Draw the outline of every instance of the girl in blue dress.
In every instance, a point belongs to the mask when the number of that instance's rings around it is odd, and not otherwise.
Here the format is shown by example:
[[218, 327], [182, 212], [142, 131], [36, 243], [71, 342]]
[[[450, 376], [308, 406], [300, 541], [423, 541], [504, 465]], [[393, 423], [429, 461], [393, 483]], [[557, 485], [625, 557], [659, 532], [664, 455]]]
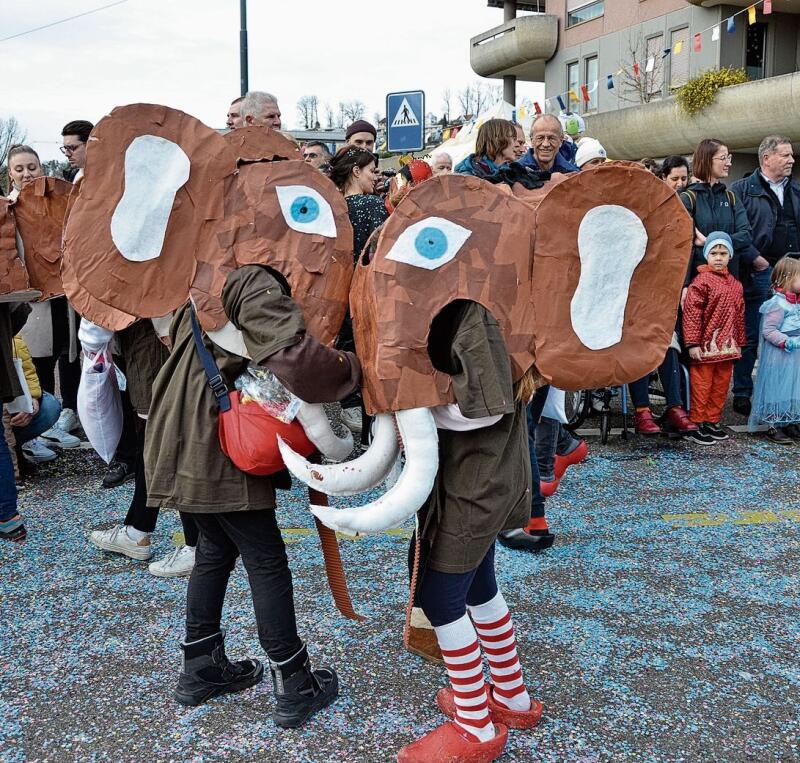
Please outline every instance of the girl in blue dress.
[[800, 439], [800, 376], [800, 260], [786, 256], [775, 265], [772, 276], [774, 295], [761, 306], [760, 311], [762, 315], [759, 343], [759, 368], [753, 397], [749, 427], [752, 432], [759, 424], [767, 424], [770, 428], [768, 435], [775, 442], [790, 444], [796, 439]]

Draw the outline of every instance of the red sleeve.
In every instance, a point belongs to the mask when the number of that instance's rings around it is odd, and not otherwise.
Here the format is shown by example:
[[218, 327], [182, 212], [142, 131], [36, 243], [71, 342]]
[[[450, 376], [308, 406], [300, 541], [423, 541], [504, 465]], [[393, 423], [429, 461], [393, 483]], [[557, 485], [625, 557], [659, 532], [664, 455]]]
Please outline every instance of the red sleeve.
[[682, 325], [684, 345], [688, 348], [694, 346], [702, 345], [703, 315], [707, 300], [707, 287], [696, 278], [688, 287], [683, 309]]

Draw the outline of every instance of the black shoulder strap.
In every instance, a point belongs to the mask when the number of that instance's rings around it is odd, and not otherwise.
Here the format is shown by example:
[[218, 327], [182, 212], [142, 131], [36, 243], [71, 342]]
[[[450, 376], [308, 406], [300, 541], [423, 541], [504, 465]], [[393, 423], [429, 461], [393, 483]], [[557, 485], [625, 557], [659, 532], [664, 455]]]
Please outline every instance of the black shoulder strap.
[[695, 192], [687, 189], [681, 194], [683, 195], [685, 194], [689, 199], [691, 203], [691, 216], [694, 218], [696, 210], [696, 196]]
[[212, 355], [205, 346], [202, 340], [201, 330], [195, 313], [194, 306], [190, 303], [190, 315], [195, 345], [206, 375], [209, 387], [214, 395], [219, 412], [225, 412], [230, 410], [231, 406], [229, 393], [218, 367]]

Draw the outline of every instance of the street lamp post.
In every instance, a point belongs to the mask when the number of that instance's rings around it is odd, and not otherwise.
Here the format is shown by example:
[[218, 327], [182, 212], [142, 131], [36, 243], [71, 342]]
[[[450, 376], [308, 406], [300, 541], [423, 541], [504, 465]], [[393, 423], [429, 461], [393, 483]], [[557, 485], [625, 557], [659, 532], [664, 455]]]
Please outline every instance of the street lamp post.
[[240, 88], [242, 97], [246, 94], [249, 88], [248, 83], [248, 54], [247, 31], [247, 21], [246, 17], [247, 9], [247, 0], [240, 0]]

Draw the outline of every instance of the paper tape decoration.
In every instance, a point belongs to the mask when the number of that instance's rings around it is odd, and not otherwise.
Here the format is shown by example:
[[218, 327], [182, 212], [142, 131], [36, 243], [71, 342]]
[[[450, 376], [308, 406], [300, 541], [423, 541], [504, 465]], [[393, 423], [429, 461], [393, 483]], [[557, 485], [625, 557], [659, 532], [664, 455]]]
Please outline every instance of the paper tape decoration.
[[29, 301], [36, 299], [40, 296], [40, 292], [31, 288], [25, 267], [17, 252], [16, 239], [16, 227], [10, 208], [10, 201], [0, 197], [0, 302]]

